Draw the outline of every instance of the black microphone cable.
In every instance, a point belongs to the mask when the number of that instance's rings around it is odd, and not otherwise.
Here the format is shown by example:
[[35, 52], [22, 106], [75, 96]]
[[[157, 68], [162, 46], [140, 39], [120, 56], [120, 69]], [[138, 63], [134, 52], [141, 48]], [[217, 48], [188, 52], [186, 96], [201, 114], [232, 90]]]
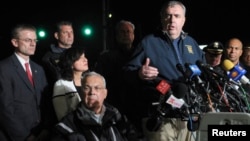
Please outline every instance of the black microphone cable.
[[240, 86], [240, 88], [243, 94], [242, 94], [247, 107], [248, 111], [249, 113], [250, 111], [250, 105], [248, 101], [246, 92], [242, 86]]

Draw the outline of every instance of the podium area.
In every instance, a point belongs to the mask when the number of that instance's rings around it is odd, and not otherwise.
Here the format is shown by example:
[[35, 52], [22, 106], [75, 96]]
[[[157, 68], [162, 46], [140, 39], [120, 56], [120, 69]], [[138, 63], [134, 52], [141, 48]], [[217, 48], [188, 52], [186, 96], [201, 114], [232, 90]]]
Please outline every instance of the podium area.
[[249, 113], [233, 112], [218, 112], [216, 113], [206, 113], [201, 116], [200, 124], [198, 129], [196, 132], [196, 141], [208, 141], [208, 125], [250, 125], [250, 115]]

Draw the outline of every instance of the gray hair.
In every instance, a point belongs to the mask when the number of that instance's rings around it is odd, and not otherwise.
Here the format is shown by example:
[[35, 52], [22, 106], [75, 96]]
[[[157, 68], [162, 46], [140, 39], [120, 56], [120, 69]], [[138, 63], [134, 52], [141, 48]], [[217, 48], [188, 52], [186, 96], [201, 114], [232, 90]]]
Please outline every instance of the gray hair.
[[86, 82], [86, 78], [87, 78], [91, 76], [97, 76], [101, 78], [103, 82], [105, 89], [106, 87], [106, 81], [104, 77], [100, 74], [96, 72], [92, 71], [84, 73], [83, 77], [81, 81], [82, 84]]
[[22, 23], [24, 24], [19, 24], [14, 27], [11, 32], [11, 37], [13, 38], [17, 38], [15, 39], [19, 38], [20, 34], [20, 32], [24, 30], [28, 30], [36, 32], [37, 31], [36, 27], [30, 24]]
[[171, 7], [173, 7], [175, 5], [180, 5], [182, 8], [184, 12], [184, 15], [186, 15], [186, 8], [184, 4], [182, 2], [173, 0], [168, 2], [167, 2], [162, 6], [160, 14], [162, 18], [163, 17], [165, 16], [165, 12], [166, 8]]
[[56, 32], [60, 32], [61, 31], [61, 27], [64, 26], [69, 26], [73, 27], [73, 25], [71, 21], [61, 21], [57, 23], [56, 26]]
[[135, 30], [135, 25], [131, 22], [126, 20], [123, 20], [119, 21], [116, 25], [116, 29], [115, 27], [116, 31], [120, 28], [120, 26], [124, 24], [128, 24], [131, 25], [132, 29]]

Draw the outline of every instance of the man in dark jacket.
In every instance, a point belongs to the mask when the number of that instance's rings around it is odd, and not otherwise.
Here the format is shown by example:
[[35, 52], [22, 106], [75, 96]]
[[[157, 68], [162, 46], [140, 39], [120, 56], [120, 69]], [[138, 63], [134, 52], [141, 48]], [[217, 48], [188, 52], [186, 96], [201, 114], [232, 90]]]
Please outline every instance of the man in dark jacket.
[[106, 83], [104, 77], [97, 73], [93, 72], [90, 72], [85, 74], [82, 80], [82, 85], [84, 93], [82, 97], [82, 102], [79, 104], [77, 109], [73, 112], [64, 117], [56, 126], [55, 131], [56, 131], [53, 140], [62, 140], [79, 141], [77, 140], [86, 141], [125, 141], [130, 140], [134, 141], [138, 140], [136, 132], [131, 124], [129, 124], [127, 120], [121, 116], [120, 112], [114, 107], [104, 102], [107, 96]]
[[42, 58], [42, 64], [45, 70], [46, 75], [48, 79], [48, 82], [50, 86], [53, 86], [55, 82], [59, 78], [60, 78], [59, 68], [58, 65], [59, 59], [64, 50], [71, 48], [74, 41], [74, 32], [72, 23], [69, 21], [62, 21], [56, 24], [56, 31], [54, 34], [54, 36], [57, 41], [57, 45], [52, 45], [48, 51], [46, 52]]

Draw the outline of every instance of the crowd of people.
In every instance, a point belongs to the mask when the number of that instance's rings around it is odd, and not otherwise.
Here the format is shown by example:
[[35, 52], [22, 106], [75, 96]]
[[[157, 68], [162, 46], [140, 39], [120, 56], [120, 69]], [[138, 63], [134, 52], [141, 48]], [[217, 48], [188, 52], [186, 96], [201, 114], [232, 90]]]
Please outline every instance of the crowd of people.
[[[195, 141], [197, 127], [190, 126], [189, 114], [198, 114], [199, 119], [202, 113], [211, 112], [250, 112], [250, 80], [250, 48], [249, 44], [244, 45], [240, 39], [235, 37], [229, 39], [225, 44], [220, 41], [215, 40], [202, 49], [196, 40], [183, 30], [186, 20], [186, 8], [182, 2], [173, 0], [164, 3], [160, 11], [161, 27], [154, 32], [142, 38], [139, 42], [135, 45], [135, 26], [131, 21], [123, 20], [116, 23], [115, 30], [114, 46], [99, 55], [93, 67], [88, 64], [87, 53], [84, 46], [75, 46], [73, 24], [69, 21], [61, 21], [57, 23], [54, 35], [57, 43], [50, 46], [39, 60], [33, 61], [31, 56], [35, 56], [37, 44], [37, 28], [29, 24], [19, 24], [14, 27], [11, 33], [11, 41], [14, 51], [11, 56], [4, 58], [0, 62], [0, 141], [62, 141], [149, 141]], [[186, 103], [179, 107], [167, 102], [171, 96], [181, 99]], [[231, 76], [231, 68], [243, 70], [240, 74], [247, 77], [243, 81], [240, 76], [236, 79]], [[227, 101], [220, 93], [221, 87], [226, 87], [226, 93], [230, 96]], [[31, 70], [31, 82], [27, 74], [28, 70]], [[226, 100], [220, 103], [220, 98]], [[207, 104], [201, 106], [200, 102]], [[227, 69], [228, 61], [230, 70]], [[25, 63], [30, 63], [27, 68]], [[203, 101], [197, 101], [202, 97]]]

